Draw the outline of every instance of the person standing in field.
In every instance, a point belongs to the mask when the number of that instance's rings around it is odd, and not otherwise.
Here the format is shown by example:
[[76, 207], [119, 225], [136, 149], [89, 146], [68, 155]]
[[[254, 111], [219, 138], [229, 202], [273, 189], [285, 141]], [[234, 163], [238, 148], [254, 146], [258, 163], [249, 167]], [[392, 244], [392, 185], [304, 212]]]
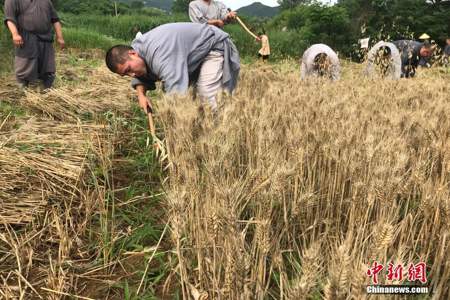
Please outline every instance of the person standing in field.
[[398, 49], [400, 53], [401, 57], [401, 78], [407, 78], [414, 77], [418, 66], [423, 64], [432, 56], [433, 50], [431, 44], [427, 41], [423, 42], [423, 43], [415, 41], [409, 40], [400, 40], [392, 42]]
[[236, 12], [228, 10], [226, 6], [222, 3], [218, 1], [212, 0], [196, 0], [190, 2], [189, 7], [189, 14], [190, 20], [194, 23], [206, 23], [217, 27], [222, 28], [228, 23], [236, 17]]
[[227, 33], [215, 27], [204, 24], [186, 23], [172, 23], [159, 26], [135, 39], [130, 46], [124, 45], [116, 45], [107, 51], [105, 60], [107, 67], [113, 72], [123, 76], [129, 76], [133, 78], [131, 84], [136, 90], [140, 106], [151, 118], [152, 106], [150, 99], [146, 95], [146, 91], [156, 89], [155, 82], [159, 81], [163, 82], [163, 89], [166, 93], [187, 94], [189, 85], [194, 85], [201, 100], [208, 103], [213, 111], [217, 110], [216, 96], [223, 89], [231, 93], [236, 87], [240, 68], [239, 53]]
[[260, 34], [259, 33], [258, 41], [262, 42], [261, 43], [261, 48], [258, 53], [258, 55], [263, 61], [264, 62], [269, 59], [270, 53], [270, 46], [268, 37], [266, 34], [264, 28]]
[[51, 88], [54, 82], [56, 69], [55, 56], [55, 50], [53, 46], [54, 37], [53, 28], [56, 33], [56, 39], [61, 48], [64, 48], [65, 44], [61, 28], [61, 24], [56, 11], [50, 0], [6, 0], [4, 4], [4, 22], [11, 33], [13, 42], [15, 47], [15, 62], [14, 66], [16, 78], [21, 87], [27, 87], [29, 83], [38, 80], [42, 80], [44, 88]]

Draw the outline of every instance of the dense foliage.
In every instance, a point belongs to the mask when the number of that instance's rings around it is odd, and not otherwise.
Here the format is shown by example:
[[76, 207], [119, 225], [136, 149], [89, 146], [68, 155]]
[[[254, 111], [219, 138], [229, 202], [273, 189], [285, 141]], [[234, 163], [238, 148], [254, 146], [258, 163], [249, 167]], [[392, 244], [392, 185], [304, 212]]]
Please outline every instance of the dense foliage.
[[324, 43], [329, 45], [333, 48], [339, 49], [346, 53], [347, 45], [351, 45], [351, 36], [348, 34], [352, 27], [347, 10], [339, 6], [325, 6], [318, 4], [312, 4], [310, 5], [300, 5], [294, 8], [283, 12], [270, 23], [270, 27], [280, 30], [285, 30], [296, 33], [296, 38], [293, 42], [297, 43], [301, 41], [306, 44]]
[[383, 0], [338, 0], [338, 6], [343, 8], [348, 12], [352, 26], [351, 31], [352, 37], [356, 37], [361, 31], [361, 27], [367, 28], [365, 34], [372, 37], [382, 30], [385, 38], [390, 37], [394, 39], [411, 37], [418, 38], [421, 34], [425, 32], [438, 42], [443, 43], [445, 38], [450, 34], [450, 1], [446, 1], [436, 0], [432, 1], [422, 0], [393, 0], [389, 1]]
[[188, 11], [189, 3], [192, 1], [190, 0], [174, 0], [172, 6], [172, 11], [180, 13], [185, 13]]
[[317, 1], [285, 0], [280, 2], [283, 11], [270, 22], [269, 27], [278, 30], [285, 30], [296, 33], [300, 41], [307, 44], [319, 43], [319, 42], [327, 44], [344, 54], [348, 55], [352, 52], [352, 48], [360, 38], [370, 37], [373, 42], [380, 40], [413, 39], [418, 39], [422, 33], [426, 33], [439, 44], [443, 45], [450, 32], [450, 1], [402, 0], [339, 0], [337, 5], [331, 6], [322, 4]]
[[[342, 53], [349, 54], [352, 46], [362, 37], [370, 37], [374, 40], [381, 39], [417, 38], [425, 32], [442, 45], [450, 30], [450, 1], [404, 0], [339, 0], [337, 5], [331, 6], [312, 0], [279, 0], [282, 12], [263, 27], [272, 32], [276, 32], [275, 41], [280, 37], [278, 33], [283, 29], [289, 32], [282, 35], [294, 39], [295, 47], [291, 47], [298, 51], [298, 44], [307, 45], [320, 42], [328, 44]], [[167, 15], [158, 10], [143, 7], [144, 2], [139, 0], [118, 1], [104, 0], [91, 1], [87, 0], [53, 0], [60, 11], [76, 14], [95, 14], [114, 15], [117, 9], [119, 14], [126, 14]], [[190, 0], [175, 0], [172, 4], [172, 12], [186, 14]], [[295, 53], [288, 48], [281, 49], [284, 53], [290, 55]], [[145, 24], [139, 24], [138, 27], [151, 28]], [[125, 35], [121, 34], [118, 38], [126, 39]], [[134, 27], [127, 29], [132, 31]], [[116, 27], [111, 30], [117, 31]], [[162, 20], [152, 22], [157, 23]]]

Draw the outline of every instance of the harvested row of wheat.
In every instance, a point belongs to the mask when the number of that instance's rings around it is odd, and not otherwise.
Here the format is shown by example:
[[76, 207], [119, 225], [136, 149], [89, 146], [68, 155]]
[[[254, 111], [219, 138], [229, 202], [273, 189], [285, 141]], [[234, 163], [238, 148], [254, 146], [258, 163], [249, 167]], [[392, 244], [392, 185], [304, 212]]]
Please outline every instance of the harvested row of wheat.
[[53, 201], [62, 200], [68, 197], [73, 197], [79, 192], [78, 188], [86, 167], [88, 156], [101, 150], [102, 146], [101, 141], [105, 139], [108, 133], [103, 125], [87, 124], [62, 124], [54, 121], [31, 119], [16, 130], [0, 135], [0, 171], [2, 178], [0, 185], [0, 217], [1, 223], [8, 223], [23, 224], [31, 221], [36, 214], [43, 211], [49, 199]]
[[[38, 111], [51, 118], [62, 121], [77, 122], [81, 119], [89, 119], [104, 112], [124, 112], [128, 110], [130, 106], [130, 99], [132, 99], [132, 90], [127, 82], [122, 79], [112, 78], [111, 74], [107, 73], [105, 69], [97, 69], [91, 72], [92, 80], [85, 82], [81, 85], [75, 86], [66, 85], [51, 89], [46, 90], [42, 92], [37, 90], [30, 89], [26, 89], [24, 93], [17, 90], [16, 86], [11, 83], [6, 86], [0, 91], [0, 95], [5, 100], [16, 104], [20, 102], [22, 107]], [[118, 81], [123, 84], [110, 85], [110, 81]], [[126, 101], [117, 101], [114, 99], [123, 99], [125, 98], [129, 99]]]
[[[76, 89], [69, 86], [49, 91], [52, 96], [68, 99], [63, 110], [57, 111], [59, 106], [44, 102], [49, 95], [30, 92], [35, 98], [37, 105], [33, 107], [21, 93], [18, 97], [7, 97], [12, 109], [19, 107], [27, 112], [23, 115], [12, 117], [14, 113], [0, 117], [0, 175], [2, 179], [0, 183], [0, 219], [2, 229], [0, 235], [0, 251], [3, 255], [0, 261], [0, 298], [33, 297], [55, 299], [64, 294], [79, 293], [83, 290], [90, 275], [79, 277], [83, 273], [97, 269], [97, 265], [88, 263], [94, 253], [87, 235], [91, 228], [93, 220], [101, 212], [105, 214], [108, 196], [102, 178], [107, 177], [112, 167], [111, 158], [118, 139], [119, 129], [114, 114], [110, 113], [107, 119], [97, 117], [101, 112], [117, 110], [123, 112], [129, 109], [129, 98], [126, 92], [120, 93], [116, 87], [104, 87], [96, 92], [103, 92], [104, 96], [118, 97], [112, 101], [96, 101], [95, 97], [89, 104], [87, 91], [92, 93], [93, 83], [88, 90]], [[26, 108], [38, 108], [42, 112], [41, 107], [49, 108], [49, 113], [30, 118], [34, 111]], [[89, 120], [81, 121], [83, 114], [92, 113]], [[12, 95], [8, 85], [5, 94]], [[99, 84], [102, 79], [92, 81]], [[59, 121], [54, 119], [62, 119], [70, 122]], [[96, 123], [90, 119], [102, 121]], [[109, 105], [101, 106], [99, 102]], [[101, 252], [101, 246], [96, 251]]]

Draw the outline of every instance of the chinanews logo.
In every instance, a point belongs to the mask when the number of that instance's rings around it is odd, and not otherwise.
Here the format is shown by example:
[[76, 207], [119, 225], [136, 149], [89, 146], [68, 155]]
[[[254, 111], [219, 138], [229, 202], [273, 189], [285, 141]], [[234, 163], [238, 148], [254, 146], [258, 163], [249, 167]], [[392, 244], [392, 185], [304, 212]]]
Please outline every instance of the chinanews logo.
[[[367, 286], [366, 290], [368, 294], [429, 294], [429, 287], [425, 285], [428, 281], [427, 276], [427, 268], [425, 262], [420, 262], [416, 264], [412, 263], [405, 266], [401, 264], [395, 264], [391, 262], [386, 266], [375, 261], [369, 265], [367, 270], [366, 275], [371, 278], [372, 285]], [[390, 283], [392, 284], [380, 284], [380, 280], [382, 280], [384, 275], [384, 282]]]

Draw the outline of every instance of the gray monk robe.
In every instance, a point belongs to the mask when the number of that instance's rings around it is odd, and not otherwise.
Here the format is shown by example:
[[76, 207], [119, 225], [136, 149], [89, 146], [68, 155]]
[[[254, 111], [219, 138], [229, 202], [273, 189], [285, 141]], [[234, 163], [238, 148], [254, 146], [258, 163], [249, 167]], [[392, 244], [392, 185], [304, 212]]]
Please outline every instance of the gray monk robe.
[[50, 87], [53, 82], [56, 69], [55, 64], [55, 52], [52, 44], [53, 40], [53, 35], [52, 24], [59, 21], [56, 11], [50, 0], [6, 0], [4, 6], [4, 11], [5, 15], [4, 22], [10, 21], [15, 24], [24, 42], [22, 47], [15, 49], [15, 69], [16, 77], [19, 83], [26, 84], [37, 79], [43, 80], [45, 87]]
[[[131, 47], [145, 60], [147, 67], [147, 76], [132, 79], [132, 86], [143, 85], [148, 89], [155, 89], [155, 81], [162, 81], [165, 92], [182, 94], [186, 93], [190, 84], [203, 81], [201, 69], [202, 65], [207, 63], [211, 56], [222, 58], [221, 59], [216, 71], [222, 75], [218, 78], [220, 86], [231, 93], [235, 89], [240, 68], [239, 55], [228, 34], [217, 28], [206, 24], [184, 23], [173, 23], [159, 26], [137, 38], [132, 42]], [[215, 90], [212, 94], [219, 91]]]
[[228, 13], [227, 7], [221, 2], [212, 0], [209, 4], [202, 0], [196, 0], [189, 3], [189, 16], [192, 22], [197, 23], [206, 23], [210, 20], [214, 19], [215, 20], [219, 20], [226, 21], [226, 17]]

